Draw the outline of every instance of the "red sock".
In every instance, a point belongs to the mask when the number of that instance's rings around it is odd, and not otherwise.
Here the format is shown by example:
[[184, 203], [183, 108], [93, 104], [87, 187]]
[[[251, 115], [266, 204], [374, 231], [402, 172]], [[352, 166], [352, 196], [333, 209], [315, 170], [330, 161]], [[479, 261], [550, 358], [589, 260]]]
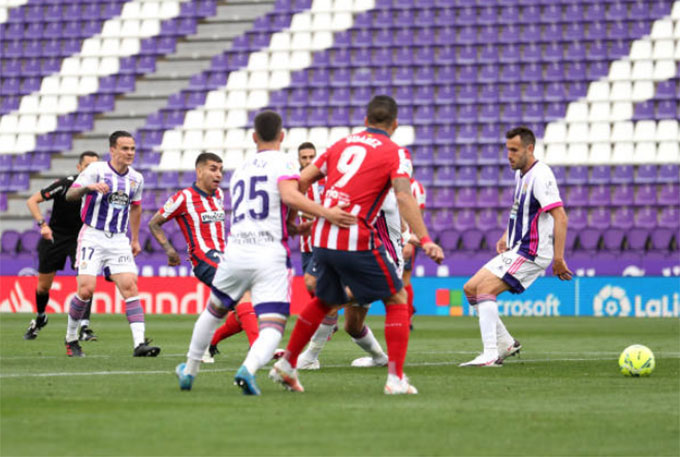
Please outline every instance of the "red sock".
[[236, 312], [230, 311], [227, 316], [225, 323], [215, 331], [211, 343], [212, 346], [216, 346], [220, 341], [240, 332], [242, 329], [241, 325], [236, 318]]
[[408, 307], [409, 317], [413, 316], [413, 315], [415, 311], [413, 304], [414, 300], [414, 294], [412, 284], [407, 285], [409, 286], [405, 286], [405, 289], [407, 293], [408, 301]]
[[298, 317], [297, 321], [292, 333], [286, 349], [286, 358], [294, 368], [296, 366], [298, 357], [311, 338], [330, 309], [318, 298], [313, 298], [304, 308]]
[[242, 329], [246, 332], [247, 337], [251, 346], [258, 337], [259, 331], [258, 320], [251, 302], [244, 302], [236, 306], [236, 313], [240, 321]]
[[407, 351], [409, 338], [409, 317], [408, 306], [404, 304], [386, 306], [385, 332], [385, 336], [388, 352], [388, 373], [395, 374], [401, 379], [403, 375], [403, 367]]

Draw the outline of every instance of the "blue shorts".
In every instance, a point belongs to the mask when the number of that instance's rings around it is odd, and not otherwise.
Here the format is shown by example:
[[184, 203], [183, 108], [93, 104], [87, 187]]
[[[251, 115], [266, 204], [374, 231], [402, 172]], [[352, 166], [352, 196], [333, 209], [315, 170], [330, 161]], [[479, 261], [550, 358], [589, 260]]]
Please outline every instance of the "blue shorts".
[[318, 272], [313, 260], [313, 253], [308, 253], [305, 252], [301, 253], [302, 265], [303, 274], [309, 274], [315, 277], [318, 276]]
[[218, 265], [221, 259], [221, 252], [214, 250], [206, 252], [205, 258], [193, 256], [197, 263], [193, 270], [194, 274], [198, 279], [209, 287], [211, 287]]
[[414, 261], [416, 256], [417, 248], [414, 247], [412, 256], [406, 261], [405, 262], [404, 267], [404, 271], [412, 271], [413, 269]]
[[342, 251], [320, 248], [315, 248], [313, 253], [315, 265], [318, 272], [315, 295], [330, 305], [339, 305], [347, 303], [349, 300], [344, 287], [348, 286], [358, 303], [370, 303], [377, 300], [386, 299], [402, 289], [403, 285], [393, 261], [388, 256], [383, 245], [378, 248], [370, 251]]

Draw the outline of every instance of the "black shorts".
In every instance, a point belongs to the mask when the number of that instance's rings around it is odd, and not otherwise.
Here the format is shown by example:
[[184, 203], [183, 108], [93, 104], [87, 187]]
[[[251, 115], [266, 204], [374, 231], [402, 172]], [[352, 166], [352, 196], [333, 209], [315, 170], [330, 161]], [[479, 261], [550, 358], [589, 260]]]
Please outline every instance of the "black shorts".
[[309, 274], [315, 277], [318, 277], [318, 270], [314, 262], [313, 253], [308, 253], [304, 252], [306, 253], [301, 253], [302, 263], [303, 274]]
[[204, 255], [201, 253], [197, 253], [193, 256], [196, 262], [196, 265], [193, 269], [194, 275], [202, 282], [209, 287], [212, 287], [212, 282], [221, 259], [221, 252], [214, 250], [210, 250]]
[[75, 270], [76, 253], [78, 242], [76, 237], [65, 237], [53, 234], [53, 241], [48, 240], [41, 238], [38, 244], [38, 251], [39, 261], [38, 272], [42, 274], [52, 273], [64, 269], [67, 257], [71, 258], [71, 268]]
[[320, 248], [315, 248], [313, 254], [318, 273], [316, 291], [316, 296], [331, 305], [346, 304], [349, 300], [344, 287], [348, 286], [358, 303], [367, 304], [377, 300], [386, 299], [403, 288], [402, 280], [398, 276], [396, 268], [392, 260], [388, 256], [383, 245], [376, 249], [368, 251], [342, 251]]

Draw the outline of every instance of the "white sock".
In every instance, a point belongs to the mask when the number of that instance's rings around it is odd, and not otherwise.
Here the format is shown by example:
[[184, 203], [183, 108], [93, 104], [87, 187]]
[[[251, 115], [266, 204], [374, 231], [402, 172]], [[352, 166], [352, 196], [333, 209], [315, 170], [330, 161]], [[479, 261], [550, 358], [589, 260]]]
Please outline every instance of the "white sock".
[[336, 324], [326, 324], [322, 323], [318, 328], [312, 337], [308, 346], [304, 352], [299, 356], [305, 360], [313, 361], [317, 359], [320, 353], [332, 335]]
[[490, 358], [498, 358], [497, 335], [498, 309], [496, 301], [487, 300], [478, 303], [479, 322], [482, 340], [484, 347], [484, 355]]
[[504, 349], [508, 347], [514, 343], [514, 339], [508, 331], [499, 316], [497, 319], [497, 339], [498, 345]]
[[205, 351], [209, 345], [213, 335], [217, 328], [222, 324], [223, 318], [216, 317], [206, 309], [199, 316], [195, 324], [193, 331], [189, 350], [187, 356], [187, 373], [196, 376], [200, 362]]
[[362, 337], [357, 339], [353, 338], [351, 339], [374, 359], [385, 359], [388, 357], [384, 352], [379, 343], [368, 326], [365, 326], [366, 334]]
[[66, 337], [66, 342], [70, 342], [78, 340], [77, 332], [80, 320], [74, 320], [69, 313], [68, 318]]
[[90, 322], [90, 320], [88, 319], [81, 319], [80, 322], [80, 327], [89, 326]]
[[129, 324], [132, 333], [133, 341], [133, 345], [135, 348], [141, 344], [145, 341], [145, 322], [135, 322]]
[[276, 349], [282, 338], [282, 334], [278, 329], [269, 327], [261, 328], [257, 338], [251, 347], [243, 364], [251, 374], [255, 374], [259, 369], [270, 361]]

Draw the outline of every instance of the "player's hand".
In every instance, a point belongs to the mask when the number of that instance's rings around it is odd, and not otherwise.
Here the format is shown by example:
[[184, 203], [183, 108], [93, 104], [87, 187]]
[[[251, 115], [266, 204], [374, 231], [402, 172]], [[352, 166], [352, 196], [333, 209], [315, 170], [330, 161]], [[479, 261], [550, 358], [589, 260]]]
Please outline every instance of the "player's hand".
[[41, 236], [46, 240], [48, 240], [54, 242], [53, 235], [53, 233], [51, 229], [47, 224], [43, 224], [41, 227], [40, 232]]
[[338, 226], [342, 228], [348, 228], [352, 225], [357, 224], [357, 217], [345, 211], [339, 206], [335, 206], [330, 208], [325, 218], [333, 224]]
[[553, 263], [553, 274], [561, 280], [571, 280], [573, 276], [573, 272], [569, 270], [566, 263], [564, 259], [555, 259]]
[[139, 242], [140, 241], [132, 241], [131, 244], [132, 253], [135, 258], [142, 250], [141, 246]]
[[410, 260], [413, 255], [414, 251], [414, 246], [409, 243], [404, 245], [403, 252], [403, 257], [404, 261], [406, 261]]
[[298, 224], [288, 221], [287, 224], [287, 228], [290, 235], [299, 235], [304, 236], [309, 235], [310, 230], [313, 225], [313, 221], [305, 221]]
[[108, 185], [104, 182], [98, 182], [88, 185], [87, 188], [91, 191], [95, 191], [104, 194], [108, 193], [110, 189]]
[[508, 249], [506, 238], [504, 235], [496, 244], [496, 250], [498, 254], [500, 254], [507, 251]]
[[422, 248], [425, 254], [434, 261], [439, 264], [444, 260], [444, 254], [442, 248], [433, 242], [428, 242], [424, 244], [423, 243]]
[[177, 266], [181, 264], [181, 260], [179, 255], [176, 250], [172, 249], [171, 251], [167, 252], [168, 261], [168, 265], [171, 266]]

